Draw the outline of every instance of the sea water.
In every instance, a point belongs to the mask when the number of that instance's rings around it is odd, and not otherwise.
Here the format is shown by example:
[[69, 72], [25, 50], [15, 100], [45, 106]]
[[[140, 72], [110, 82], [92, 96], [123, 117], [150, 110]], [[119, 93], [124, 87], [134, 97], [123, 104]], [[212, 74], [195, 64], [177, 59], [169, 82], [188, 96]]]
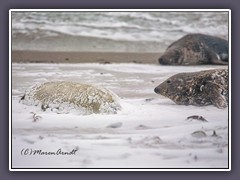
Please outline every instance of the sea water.
[[80, 12], [33, 12], [12, 12], [11, 16], [12, 28], [12, 46], [13, 50], [29, 50], [52, 51], [72, 51], [117, 52], [163, 52], [172, 42], [189, 33], [202, 33], [217, 36], [228, 40], [228, 12], [189, 12], [181, 12], [163, 12], [159, 11], [155, 12], [134, 12], [134, 10], [127, 12]]

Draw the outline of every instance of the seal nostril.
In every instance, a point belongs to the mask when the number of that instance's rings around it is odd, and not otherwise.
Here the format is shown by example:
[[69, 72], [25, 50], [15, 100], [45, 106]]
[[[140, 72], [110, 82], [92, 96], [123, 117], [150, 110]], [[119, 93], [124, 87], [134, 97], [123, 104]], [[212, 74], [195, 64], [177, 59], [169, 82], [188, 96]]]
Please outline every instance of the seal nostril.
[[159, 89], [156, 87], [154, 90], [154, 92], [158, 94], [159, 93]]
[[163, 59], [161, 58], [158, 59], [158, 60], [161, 65], [163, 63]]
[[166, 63], [163, 58], [159, 58], [158, 60], [160, 64], [165, 65]]

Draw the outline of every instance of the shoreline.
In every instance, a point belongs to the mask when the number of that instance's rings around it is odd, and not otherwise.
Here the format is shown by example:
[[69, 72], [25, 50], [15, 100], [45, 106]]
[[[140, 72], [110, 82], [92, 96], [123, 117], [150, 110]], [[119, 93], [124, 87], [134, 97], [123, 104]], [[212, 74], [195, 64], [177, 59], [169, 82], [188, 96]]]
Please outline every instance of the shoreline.
[[157, 60], [161, 55], [161, 53], [157, 53], [153, 52], [154, 53], [144, 52], [145, 53], [137, 52], [74, 52], [48, 51], [50, 52], [44, 51], [31, 51], [13, 50], [11, 54], [12, 62], [17, 63], [99, 63], [103, 64], [116, 63], [129, 63], [152, 64], [158, 64]]

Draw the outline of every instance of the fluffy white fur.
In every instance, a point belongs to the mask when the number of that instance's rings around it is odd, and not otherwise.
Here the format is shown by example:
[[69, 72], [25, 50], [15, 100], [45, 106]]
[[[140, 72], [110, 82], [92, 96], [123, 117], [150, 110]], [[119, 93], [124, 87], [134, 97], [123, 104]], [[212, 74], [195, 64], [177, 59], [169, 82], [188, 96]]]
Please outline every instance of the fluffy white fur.
[[40, 106], [44, 110], [49, 109], [59, 112], [68, 112], [73, 109], [76, 110], [82, 114], [103, 113], [111, 113], [109, 114], [115, 113], [120, 109], [120, 105], [118, 101], [119, 97], [106, 88], [94, 86], [94, 85], [78, 83], [79, 82], [63, 81], [57, 81], [55, 82], [47, 82], [39, 85], [39, 84], [33, 86], [27, 90], [25, 94], [22, 98], [22, 103], [29, 105], [33, 105]]

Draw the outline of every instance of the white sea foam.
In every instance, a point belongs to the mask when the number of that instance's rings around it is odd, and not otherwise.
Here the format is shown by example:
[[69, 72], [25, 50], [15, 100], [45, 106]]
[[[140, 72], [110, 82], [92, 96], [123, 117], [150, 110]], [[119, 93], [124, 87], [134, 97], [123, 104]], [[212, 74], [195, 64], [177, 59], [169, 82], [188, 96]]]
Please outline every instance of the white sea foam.
[[[228, 38], [228, 14], [223, 12], [74, 12], [76, 13], [68, 12], [48, 12], [32, 12], [22, 13], [18, 12], [13, 14], [12, 19], [12, 30], [13, 40], [17, 39], [23, 41], [21, 38], [36, 38], [30, 43], [39, 43], [40, 40], [46, 40], [40, 43], [49, 43], [45, 38], [51, 37], [51, 42], [54, 41], [57, 47], [59, 39], [63, 38], [61, 43], [65, 44], [69, 41], [68, 46], [72, 47], [77, 46], [71, 41], [71, 37], [92, 37], [93, 44], [98, 44], [98, 41], [104, 48], [104, 43], [99, 42], [99, 39], [113, 40], [115, 45], [108, 47], [114, 49], [115, 48], [119, 49], [119, 46], [123, 41], [135, 43], [133, 47], [127, 46], [136, 51], [142, 42], [145, 42], [144, 47], [145, 51], [158, 51], [163, 50], [173, 41], [188, 33], [201, 33]], [[29, 46], [22, 44], [17, 45], [18, 40], [13, 42], [13, 48], [33, 48], [33, 46]], [[154, 45], [153, 47], [149, 46], [153, 43], [158, 43], [158, 46]], [[84, 46], [88, 46], [86, 42]], [[91, 49], [95, 47], [87, 47]]]

